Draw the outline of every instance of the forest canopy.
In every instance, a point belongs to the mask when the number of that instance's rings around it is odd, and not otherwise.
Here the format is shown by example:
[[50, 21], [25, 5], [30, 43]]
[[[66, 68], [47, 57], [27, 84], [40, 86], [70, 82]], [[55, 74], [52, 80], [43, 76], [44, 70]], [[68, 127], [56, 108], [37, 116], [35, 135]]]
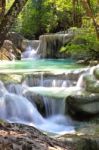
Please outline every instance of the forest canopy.
[[[40, 35], [45, 34], [61, 32], [64, 32], [71, 28], [72, 29], [76, 31], [76, 33], [80, 32], [79, 36], [76, 34], [76, 35], [72, 41], [61, 49], [61, 52], [65, 51], [67, 52], [68, 51], [72, 53], [78, 53], [77, 49], [78, 50], [82, 52], [89, 52], [93, 57], [93, 51], [96, 58], [97, 55], [98, 57], [99, 45], [99, 0], [21, 0], [23, 1], [17, 0], [1, 0], [0, 7], [1, 14], [0, 21], [1, 21], [0, 28], [0, 34], [1, 32], [0, 38], [1, 46], [5, 38], [5, 36], [9, 31], [13, 31], [17, 32], [21, 34], [26, 38], [31, 39], [38, 39]], [[79, 41], [86, 41], [85, 43], [79, 44], [78, 42], [74, 42], [78, 40]]]
[[[18, 17], [15, 24], [14, 23], [13, 30], [14, 30], [21, 33], [25, 36], [29, 38], [31, 38], [34, 36], [38, 37], [40, 35], [46, 33], [53, 33], [66, 30], [67, 29], [70, 27], [75, 27], [73, 26], [79, 27], [92, 25], [91, 15], [90, 17], [87, 11], [87, 14], [86, 11], [82, 4], [81, 0], [40, 0], [28, 0], [28, 2], [27, 3]], [[99, 14], [98, 10], [99, 8], [99, 4], [98, 0], [90, 0], [90, 3], [93, 13], [94, 16], [97, 17], [97, 22], [98, 20], [98, 14]], [[10, 0], [10, 3], [7, 3], [10, 5], [13, 0]], [[89, 21], [89, 25], [88, 23]]]

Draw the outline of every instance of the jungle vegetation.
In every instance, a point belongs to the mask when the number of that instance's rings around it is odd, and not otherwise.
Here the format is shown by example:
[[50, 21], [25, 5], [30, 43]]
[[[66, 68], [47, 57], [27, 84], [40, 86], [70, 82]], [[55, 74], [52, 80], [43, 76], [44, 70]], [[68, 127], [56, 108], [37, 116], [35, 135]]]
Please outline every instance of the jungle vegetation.
[[61, 53], [63, 51], [68, 51], [72, 53], [78, 53], [78, 51], [85, 52], [90, 52], [90, 54], [95, 56], [96, 57], [99, 51], [99, 0], [21, 0], [23, 1], [17, 0], [1, 0], [0, 3], [0, 45], [3, 45], [2, 44], [8, 31], [14, 31], [19, 33], [25, 36], [26, 38], [31, 39], [38, 39], [40, 35], [44, 34], [60, 32], [61, 31], [65, 31], [70, 28], [71, 28], [76, 31], [76, 35], [72, 41], [61, 49]]

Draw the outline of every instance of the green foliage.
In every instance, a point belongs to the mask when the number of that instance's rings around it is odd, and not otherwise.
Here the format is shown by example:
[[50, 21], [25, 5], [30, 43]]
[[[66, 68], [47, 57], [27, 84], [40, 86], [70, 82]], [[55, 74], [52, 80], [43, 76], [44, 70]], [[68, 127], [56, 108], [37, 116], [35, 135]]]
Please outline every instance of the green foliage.
[[9, 0], [11, 1], [6, 1], [6, 10], [7, 12], [10, 8], [14, 1], [15, 0]]
[[20, 15], [14, 26], [15, 31], [20, 32], [26, 36], [28, 38], [33, 36], [34, 35], [38, 36], [45, 33], [56, 32], [62, 30], [66, 30], [68, 28], [72, 21], [71, 15], [72, 13], [72, 4], [70, 0], [38, 0], [40, 1], [34, 0], [28, 0], [27, 4]]
[[93, 57], [97, 57], [99, 56], [98, 52], [99, 54], [99, 42], [96, 37], [94, 30], [89, 28], [89, 30], [87, 29], [81, 28], [83, 29], [78, 29], [74, 32], [76, 33], [74, 37], [71, 42], [69, 42], [66, 46], [62, 47], [60, 51], [63, 52], [70, 53], [72, 55], [76, 55], [89, 56], [95, 58]]
[[[78, 1], [76, 5], [75, 10], [76, 15], [75, 18], [76, 24], [74, 24], [73, 19], [73, 12], [74, 10], [73, 5], [73, 1], [69, 0], [28, 0], [27, 4], [26, 5], [21, 13], [18, 18], [15, 24], [14, 25], [12, 30], [19, 32], [21, 32], [24, 36], [28, 38], [39, 37], [39, 35], [47, 33], [52, 33], [66, 30], [74, 25], [78, 27], [81, 27], [83, 23], [83, 27], [87, 27], [89, 28], [90, 24], [91, 24], [93, 28], [92, 20], [88, 17], [86, 15], [86, 11], [83, 9], [81, 1], [79, 0]], [[96, 16], [99, 9], [99, 5], [97, 5], [97, 0], [90, 0], [92, 9], [93, 9], [94, 13], [95, 17]], [[7, 8], [9, 8], [14, 0], [10, 0], [10, 3], [7, 4]], [[97, 16], [97, 20], [99, 23], [99, 19]]]

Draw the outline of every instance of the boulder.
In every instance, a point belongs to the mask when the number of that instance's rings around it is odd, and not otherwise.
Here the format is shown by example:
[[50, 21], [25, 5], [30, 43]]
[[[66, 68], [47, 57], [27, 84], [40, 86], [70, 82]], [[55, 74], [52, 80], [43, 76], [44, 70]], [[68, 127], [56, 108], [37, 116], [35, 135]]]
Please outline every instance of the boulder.
[[67, 107], [68, 111], [72, 116], [77, 118], [78, 119], [82, 120], [84, 119], [88, 119], [94, 116], [99, 115], [99, 95], [90, 94], [86, 94], [82, 95], [83, 94], [79, 95], [75, 95], [69, 96], [66, 98]]
[[99, 80], [99, 68], [96, 68], [94, 71], [94, 76], [97, 77], [95, 78]]
[[9, 32], [7, 35], [7, 39], [11, 41], [12, 41], [12, 42], [18, 49], [22, 49], [22, 41], [26, 39], [21, 35], [19, 33], [13, 32]]
[[0, 55], [0, 59], [3, 60], [10, 60], [17, 59], [21, 59], [21, 53], [19, 49], [18, 50], [16, 46], [15, 48], [15, 45], [11, 42], [13, 41], [5, 40], [2, 47], [1, 46]]
[[[93, 75], [85, 75], [83, 79], [84, 81], [85, 86], [85, 90], [92, 93], [99, 93], [99, 83], [95, 78]], [[97, 75], [98, 74], [94, 75], [97, 76]]]
[[22, 51], [22, 52], [26, 50], [26, 48], [30, 46], [31, 47], [34, 49], [38, 49], [37, 48], [39, 45], [39, 40], [29, 40], [24, 38], [21, 34], [14, 32], [9, 32], [7, 36], [7, 39], [11, 41], [12, 41], [12, 42], [16, 47]]

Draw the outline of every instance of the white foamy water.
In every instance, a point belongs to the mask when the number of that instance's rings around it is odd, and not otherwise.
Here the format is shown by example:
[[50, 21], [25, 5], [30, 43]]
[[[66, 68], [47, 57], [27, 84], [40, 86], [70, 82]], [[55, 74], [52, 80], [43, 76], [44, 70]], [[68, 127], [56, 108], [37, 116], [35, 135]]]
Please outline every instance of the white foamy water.
[[[23, 96], [23, 94], [25, 90], [29, 90], [29, 87], [24, 87], [27, 89], [22, 88], [21, 85], [17, 84], [19, 85], [10, 84], [9, 87], [5, 88], [4, 84], [1, 81], [0, 84], [0, 118], [6, 120], [10, 122], [17, 123], [21, 123], [29, 125], [34, 126], [39, 129], [44, 131], [57, 134], [68, 133], [72, 133], [75, 131], [74, 128], [73, 122], [70, 117], [65, 115], [65, 104], [63, 99], [54, 99], [56, 100], [46, 97], [44, 97], [43, 102], [44, 100], [44, 105], [46, 109], [46, 117], [44, 118], [40, 113], [34, 104], [35, 103], [31, 103], [27, 98]], [[8, 89], [10, 90], [7, 90]]]
[[25, 51], [25, 52], [22, 53], [21, 58], [24, 59], [29, 59], [27, 58], [31, 59], [29, 58], [35, 59], [39, 58], [38, 53], [37, 55], [38, 49], [39, 48], [35, 49], [34, 49], [30, 46], [28, 46]]

